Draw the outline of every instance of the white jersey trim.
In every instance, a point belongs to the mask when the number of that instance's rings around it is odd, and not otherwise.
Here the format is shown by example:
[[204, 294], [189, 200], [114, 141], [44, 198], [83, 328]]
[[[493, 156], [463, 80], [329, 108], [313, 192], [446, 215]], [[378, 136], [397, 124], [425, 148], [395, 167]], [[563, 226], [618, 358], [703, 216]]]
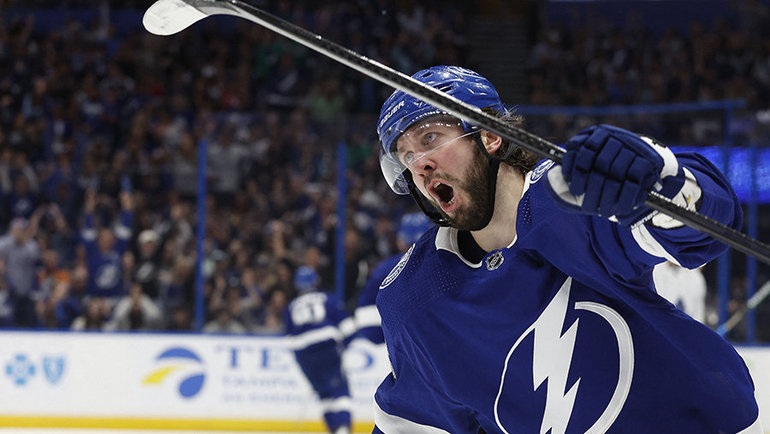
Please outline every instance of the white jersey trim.
[[338, 341], [342, 340], [342, 333], [335, 327], [330, 325], [321, 328], [308, 331], [291, 337], [290, 342], [291, 347], [296, 350], [300, 350], [314, 344], [329, 340], [333, 340]]
[[406, 419], [386, 413], [379, 406], [375, 399], [374, 406], [374, 413], [375, 425], [383, 432], [389, 434], [450, 434], [449, 432], [435, 427], [416, 423]]
[[354, 315], [356, 324], [359, 329], [366, 327], [381, 326], [381, 318], [376, 306], [377, 305], [368, 305], [366, 306], [362, 306], [357, 308]]
[[664, 258], [677, 265], [680, 265], [678, 261], [650, 234], [645, 225], [639, 225], [632, 230], [632, 234], [635, 240], [641, 249], [650, 254], [657, 257]]
[[352, 408], [352, 399], [348, 396], [341, 396], [343, 397], [322, 399], [319, 401], [321, 408], [324, 413], [333, 412], [341, 412], [343, 411], [350, 412]]
[[450, 227], [440, 227], [437, 232], [435, 240], [435, 246], [437, 250], [446, 250], [456, 255], [463, 263], [472, 268], [480, 268], [483, 262], [476, 263], [472, 263], [465, 259], [459, 252], [459, 246], [457, 240], [457, 229]]
[[346, 338], [352, 335], [357, 331], [356, 324], [354, 318], [348, 317], [340, 322], [338, 326], [339, 330], [342, 334], [344, 338]]

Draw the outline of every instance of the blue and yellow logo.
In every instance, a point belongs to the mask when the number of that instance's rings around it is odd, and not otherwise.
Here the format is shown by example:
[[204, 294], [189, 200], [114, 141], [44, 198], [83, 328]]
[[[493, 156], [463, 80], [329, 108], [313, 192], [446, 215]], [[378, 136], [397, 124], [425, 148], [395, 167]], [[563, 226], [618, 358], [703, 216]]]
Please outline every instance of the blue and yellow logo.
[[178, 388], [179, 394], [184, 398], [188, 399], [197, 395], [204, 385], [205, 375], [201, 368], [203, 363], [199, 356], [186, 348], [176, 347], [167, 350], [160, 354], [155, 360], [161, 365], [144, 378], [143, 385], [158, 385], [171, 375], [184, 370], [192, 371], [192, 373], [183, 377], [180, 382]]

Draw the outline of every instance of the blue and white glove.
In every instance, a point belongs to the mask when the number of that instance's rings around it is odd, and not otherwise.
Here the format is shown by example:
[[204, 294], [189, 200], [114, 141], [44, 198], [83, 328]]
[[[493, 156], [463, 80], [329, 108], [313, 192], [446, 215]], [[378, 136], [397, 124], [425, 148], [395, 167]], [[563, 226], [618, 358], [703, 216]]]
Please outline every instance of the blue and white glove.
[[[600, 125], [586, 128], [569, 140], [564, 146], [566, 150], [561, 166], [555, 166], [549, 170], [547, 188], [559, 206], [574, 212], [605, 216], [627, 226], [634, 227], [654, 217], [657, 213], [644, 204], [649, 191], [653, 190], [669, 198], [679, 197], [676, 201], [679, 205], [695, 208], [701, 193], [692, 174], [682, 168], [670, 149], [648, 138], [640, 136], [623, 129], [607, 125]], [[678, 227], [682, 224], [669, 218], [668, 221], [660, 221], [660, 227]], [[682, 194], [685, 180], [689, 180], [686, 194]]]

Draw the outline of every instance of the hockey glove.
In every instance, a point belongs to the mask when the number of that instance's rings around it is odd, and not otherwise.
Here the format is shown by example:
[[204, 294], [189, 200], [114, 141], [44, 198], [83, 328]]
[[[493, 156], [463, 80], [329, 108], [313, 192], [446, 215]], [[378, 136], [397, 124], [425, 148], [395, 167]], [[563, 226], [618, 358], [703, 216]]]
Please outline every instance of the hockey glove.
[[[626, 226], [634, 226], [645, 222], [656, 214], [644, 204], [649, 191], [654, 190], [671, 199], [682, 191], [686, 177], [675, 156], [668, 148], [648, 138], [639, 136], [623, 129], [607, 125], [600, 125], [586, 128], [569, 140], [564, 146], [566, 150], [561, 166], [554, 166], [548, 173], [547, 189], [559, 206], [574, 212], [605, 216], [617, 221]], [[694, 204], [700, 196], [700, 190], [692, 177], [695, 190], [689, 197], [683, 196], [683, 206]], [[674, 227], [682, 224], [665, 224], [664, 226]]]

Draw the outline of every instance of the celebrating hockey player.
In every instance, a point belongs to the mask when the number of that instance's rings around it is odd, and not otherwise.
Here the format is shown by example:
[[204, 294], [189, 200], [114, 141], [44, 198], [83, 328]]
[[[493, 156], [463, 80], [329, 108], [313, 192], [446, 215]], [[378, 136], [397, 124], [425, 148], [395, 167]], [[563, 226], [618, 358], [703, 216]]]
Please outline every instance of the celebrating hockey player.
[[[381, 143], [381, 165], [385, 179], [397, 194], [411, 194], [426, 214], [439, 226], [430, 230], [415, 243], [382, 282], [376, 299], [393, 373], [376, 390], [375, 433], [762, 433], [752, 380], [743, 361], [730, 344], [656, 294], [652, 279], [652, 266], [666, 260], [693, 269], [724, 253], [725, 246], [663, 214], [657, 214], [643, 204], [649, 191], [655, 191], [684, 206], [738, 229], [743, 219], [739, 202], [724, 176], [702, 156], [690, 153], [675, 155], [660, 143], [619, 128], [603, 125], [588, 128], [566, 142], [562, 165], [539, 159], [493, 133], [453, 117], [399, 90], [385, 100], [377, 127]], [[520, 124], [522, 120], [505, 109], [493, 85], [482, 76], [460, 67], [438, 66], [415, 73], [414, 78], [507, 121]]]

